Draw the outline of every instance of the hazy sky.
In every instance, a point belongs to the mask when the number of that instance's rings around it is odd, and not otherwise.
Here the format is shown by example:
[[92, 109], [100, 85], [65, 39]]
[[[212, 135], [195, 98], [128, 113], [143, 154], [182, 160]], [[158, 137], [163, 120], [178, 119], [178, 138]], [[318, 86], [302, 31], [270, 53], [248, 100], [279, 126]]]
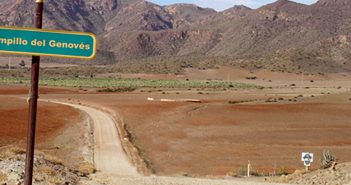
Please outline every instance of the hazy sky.
[[[202, 7], [209, 7], [215, 9], [219, 11], [229, 8], [235, 5], [240, 5], [242, 4], [252, 8], [257, 8], [263, 5], [273, 2], [277, 0], [147, 0], [153, 2], [160, 5], [167, 5], [177, 3], [190, 3], [195, 4]], [[318, 1], [316, 0], [291, 0], [293, 1], [306, 4], [312, 4]]]

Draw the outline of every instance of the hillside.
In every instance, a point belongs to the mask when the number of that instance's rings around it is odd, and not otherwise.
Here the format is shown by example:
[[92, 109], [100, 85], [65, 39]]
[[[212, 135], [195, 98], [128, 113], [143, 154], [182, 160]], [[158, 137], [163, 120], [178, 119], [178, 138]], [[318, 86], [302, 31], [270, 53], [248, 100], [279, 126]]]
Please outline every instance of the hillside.
[[[233, 63], [240, 66], [253, 66], [257, 68], [266, 68], [279, 71], [319, 71], [324, 72], [347, 71], [351, 69], [351, 34], [350, 10], [351, 2], [347, 0], [320, 0], [312, 5], [305, 5], [285, 0], [280, 0], [254, 10], [244, 6], [236, 6], [221, 12], [198, 7], [190, 4], [178, 4], [167, 6], [161, 6], [142, 0], [76, 0], [68, 1], [59, 0], [46, 2], [44, 28], [95, 32], [99, 38], [99, 43], [98, 61], [102, 58], [110, 63], [145, 58], [175, 58], [179, 57], [202, 58], [224, 58], [223, 63]], [[29, 26], [33, 24], [33, 3], [29, 0], [18, 0], [14, 2], [0, 0], [0, 25], [7, 26]]]

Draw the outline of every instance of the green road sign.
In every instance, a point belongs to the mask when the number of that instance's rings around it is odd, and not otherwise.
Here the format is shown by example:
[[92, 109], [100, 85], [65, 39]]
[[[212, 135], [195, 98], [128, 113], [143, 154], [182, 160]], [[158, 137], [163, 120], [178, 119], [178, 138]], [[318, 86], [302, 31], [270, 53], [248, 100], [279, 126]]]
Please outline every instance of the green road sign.
[[96, 53], [96, 38], [94, 34], [81, 32], [62, 31], [33, 29], [22, 28], [0, 27], [0, 52], [5, 53], [18, 54], [22, 54], [40, 56], [52, 56], [72, 58], [92, 59]]

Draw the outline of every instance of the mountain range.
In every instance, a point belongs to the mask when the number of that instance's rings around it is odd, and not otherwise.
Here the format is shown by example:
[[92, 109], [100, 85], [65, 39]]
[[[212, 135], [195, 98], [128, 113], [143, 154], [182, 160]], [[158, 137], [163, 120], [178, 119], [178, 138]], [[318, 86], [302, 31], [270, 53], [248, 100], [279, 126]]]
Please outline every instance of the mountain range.
[[[203, 8], [190, 4], [177, 4], [166, 6], [161, 6], [142, 0], [46, 0], [45, 4], [44, 21], [44, 29], [56, 29], [94, 32], [98, 37], [98, 59], [107, 60], [111, 63], [149, 58], [186, 58], [190, 60], [208, 58], [214, 59], [218, 58], [225, 63], [247, 67], [274, 69], [280, 71], [319, 71], [323, 72], [346, 71], [351, 70], [351, 0], [319, 0], [316, 4], [306, 5], [284, 0], [280, 0], [256, 9], [251, 9], [245, 6], [236, 6], [220, 12], [207, 8]], [[0, 26], [32, 27], [34, 20], [34, 4], [32, 0], [0, 0]]]

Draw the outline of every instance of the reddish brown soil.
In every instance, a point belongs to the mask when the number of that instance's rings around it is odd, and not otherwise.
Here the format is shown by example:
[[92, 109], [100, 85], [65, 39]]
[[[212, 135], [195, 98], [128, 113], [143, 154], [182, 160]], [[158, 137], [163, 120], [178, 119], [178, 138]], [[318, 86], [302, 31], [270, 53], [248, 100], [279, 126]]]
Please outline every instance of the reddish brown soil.
[[[196, 92], [170, 91], [168, 95], [160, 92], [146, 93], [84, 94], [42, 94], [42, 98], [58, 99], [72, 102], [90, 104], [96, 107], [106, 108], [122, 116], [136, 139], [136, 143], [142, 148], [145, 155], [151, 162], [158, 175], [166, 175], [188, 174], [197, 175], [224, 175], [229, 172], [237, 172], [240, 167], [246, 167], [249, 159], [255, 170], [270, 172], [278, 172], [282, 169], [293, 171], [298, 168], [303, 168], [303, 164], [300, 160], [301, 151], [315, 152], [315, 161], [312, 167], [317, 168], [319, 159], [323, 149], [328, 149], [335, 154], [340, 162], [351, 161], [351, 134], [351, 120], [348, 113], [351, 109], [350, 93], [330, 95], [321, 95], [318, 89], [313, 92], [309, 89], [275, 89], [235, 91], [231, 92], [211, 92], [201, 95]], [[231, 100], [263, 100], [269, 97], [282, 97], [286, 99], [302, 94], [309, 98], [301, 98], [296, 102], [282, 101], [278, 103], [268, 104], [262, 102], [254, 102], [244, 105], [227, 103]], [[147, 101], [147, 97], [160, 98], [190, 98], [206, 100], [201, 103], [167, 102], [153, 102]], [[54, 111], [55, 115], [49, 117], [60, 119], [69, 118], [62, 112]], [[319, 93], [318, 98], [310, 98], [310, 94]], [[27, 113], [24, 106], [22, 112], [14, 115], [23, 115]], [[25, 127], [26, 119], [23, 119], [22, 134]], [[7, 101], [7, 105], [16, 106], [12, 101]], [[323, 89], [327, 93], [330, 89]], [[12, 137], [18, 133], [10, 134]]]
[[[246, 166], [249, 159], [256, 170], [265, 170], [273, 172], [275, 167], [277, 171], [283, 167], [292, 170], [302, 166], [299, 156], [302, 151], [308, 151], [316, 153], [317, 162], [323, 149], [330, 149], [341, 159], [347, 161], [351, 159], [348, 155], [351, 151], [351, 122], [346, 113], [351, 109], [351, 105], [301, 104], [293, 105], [211, 105], [192, 105], [182, 106], [175, 104], [166, 106], [163, 104], [141, 105], [130, 111], [139, 116], [133, 115], [130, 124], [132, 129], [139, 139], [142, 146], [146, 146], [145, 151], [152, 160], [156, 171], [162, 174], [173, 174], [183, 172], [201, 175], [223, 175], [231, 171], [236, 172], [240, 166]], [[147, 113], [142, 113], [147, 109]]]
[[[11, 144], [22, 144], [26, 137], [27, 128], [28, 110], [28, 105], [25, 99], [22, 99], [5, 96], [0, 96], [0, 115], [1, 119], [0, 124], [0, 147], [5, 146]], [[40, 143], [46, 142], [58, 134], [63, 129], [68, 125], [76, 122], [80, 120], [79, 117], [80, 113], [76, 110], [69, 107], [53, 104], [39, 102], [38, 114], [37, 123], [37, 141]], [[19, 91], [15, 91], [17, 94], [23, 90]]]
[[[181, 92], [179, 95], [175, 94], [147, 93], [143, 94], [133, 93], [95, 95], [70, 95], [50, 96], [54, 98], [69, 99], [80, 102], [108, 108], [122, 116], [137, 140], [138, 145], [142, 147], [145, 154], [150, 160], [157, 173], [161, 175], [174, 175], [186, 173], [196, 175], [224, 175], [229, 172], [237, 172], [240, 167], [246, 167], [249, 159], [255, 170], [270, 172], [284, 170], [292, 171], [299, 168], [303, 168], [303, 164], [300, 160], [301, 151], [315, 152], [315, 161], [312, 168], [317, 168], [320, 155], [324, 149], [328, 149], [337, 156], [340, 161], [351, 161], [351, 134], [351, 120], [348, 113], [351, 109], [348, 98], [351, 94], [323, 96], [315, 99], [308, 99], [294, 103], [279, 103], [271, 104], [253, 103], [246, 105], [228, 104], [228, 100], [253, 99], [266, 97], [266, 91], [237, 91], [217, 94], [201, 95]], [[162, 98], [185, 98], [183, 97], [206, 99], [205, 103], [157, 102], [146, 101], [147, 97]]]
[[[24, 94], [28, 94], [29, 90], [29, 87], [17, 86], [0, 86], [0, 95], [13, 95]], [[67, 89], [60, 88], [44, 87], [40, 87], [39, 90], [40, 94], [54, 94], [70, 93], [77, 92], [77, 90], [70, 89], [66, 88]]]

